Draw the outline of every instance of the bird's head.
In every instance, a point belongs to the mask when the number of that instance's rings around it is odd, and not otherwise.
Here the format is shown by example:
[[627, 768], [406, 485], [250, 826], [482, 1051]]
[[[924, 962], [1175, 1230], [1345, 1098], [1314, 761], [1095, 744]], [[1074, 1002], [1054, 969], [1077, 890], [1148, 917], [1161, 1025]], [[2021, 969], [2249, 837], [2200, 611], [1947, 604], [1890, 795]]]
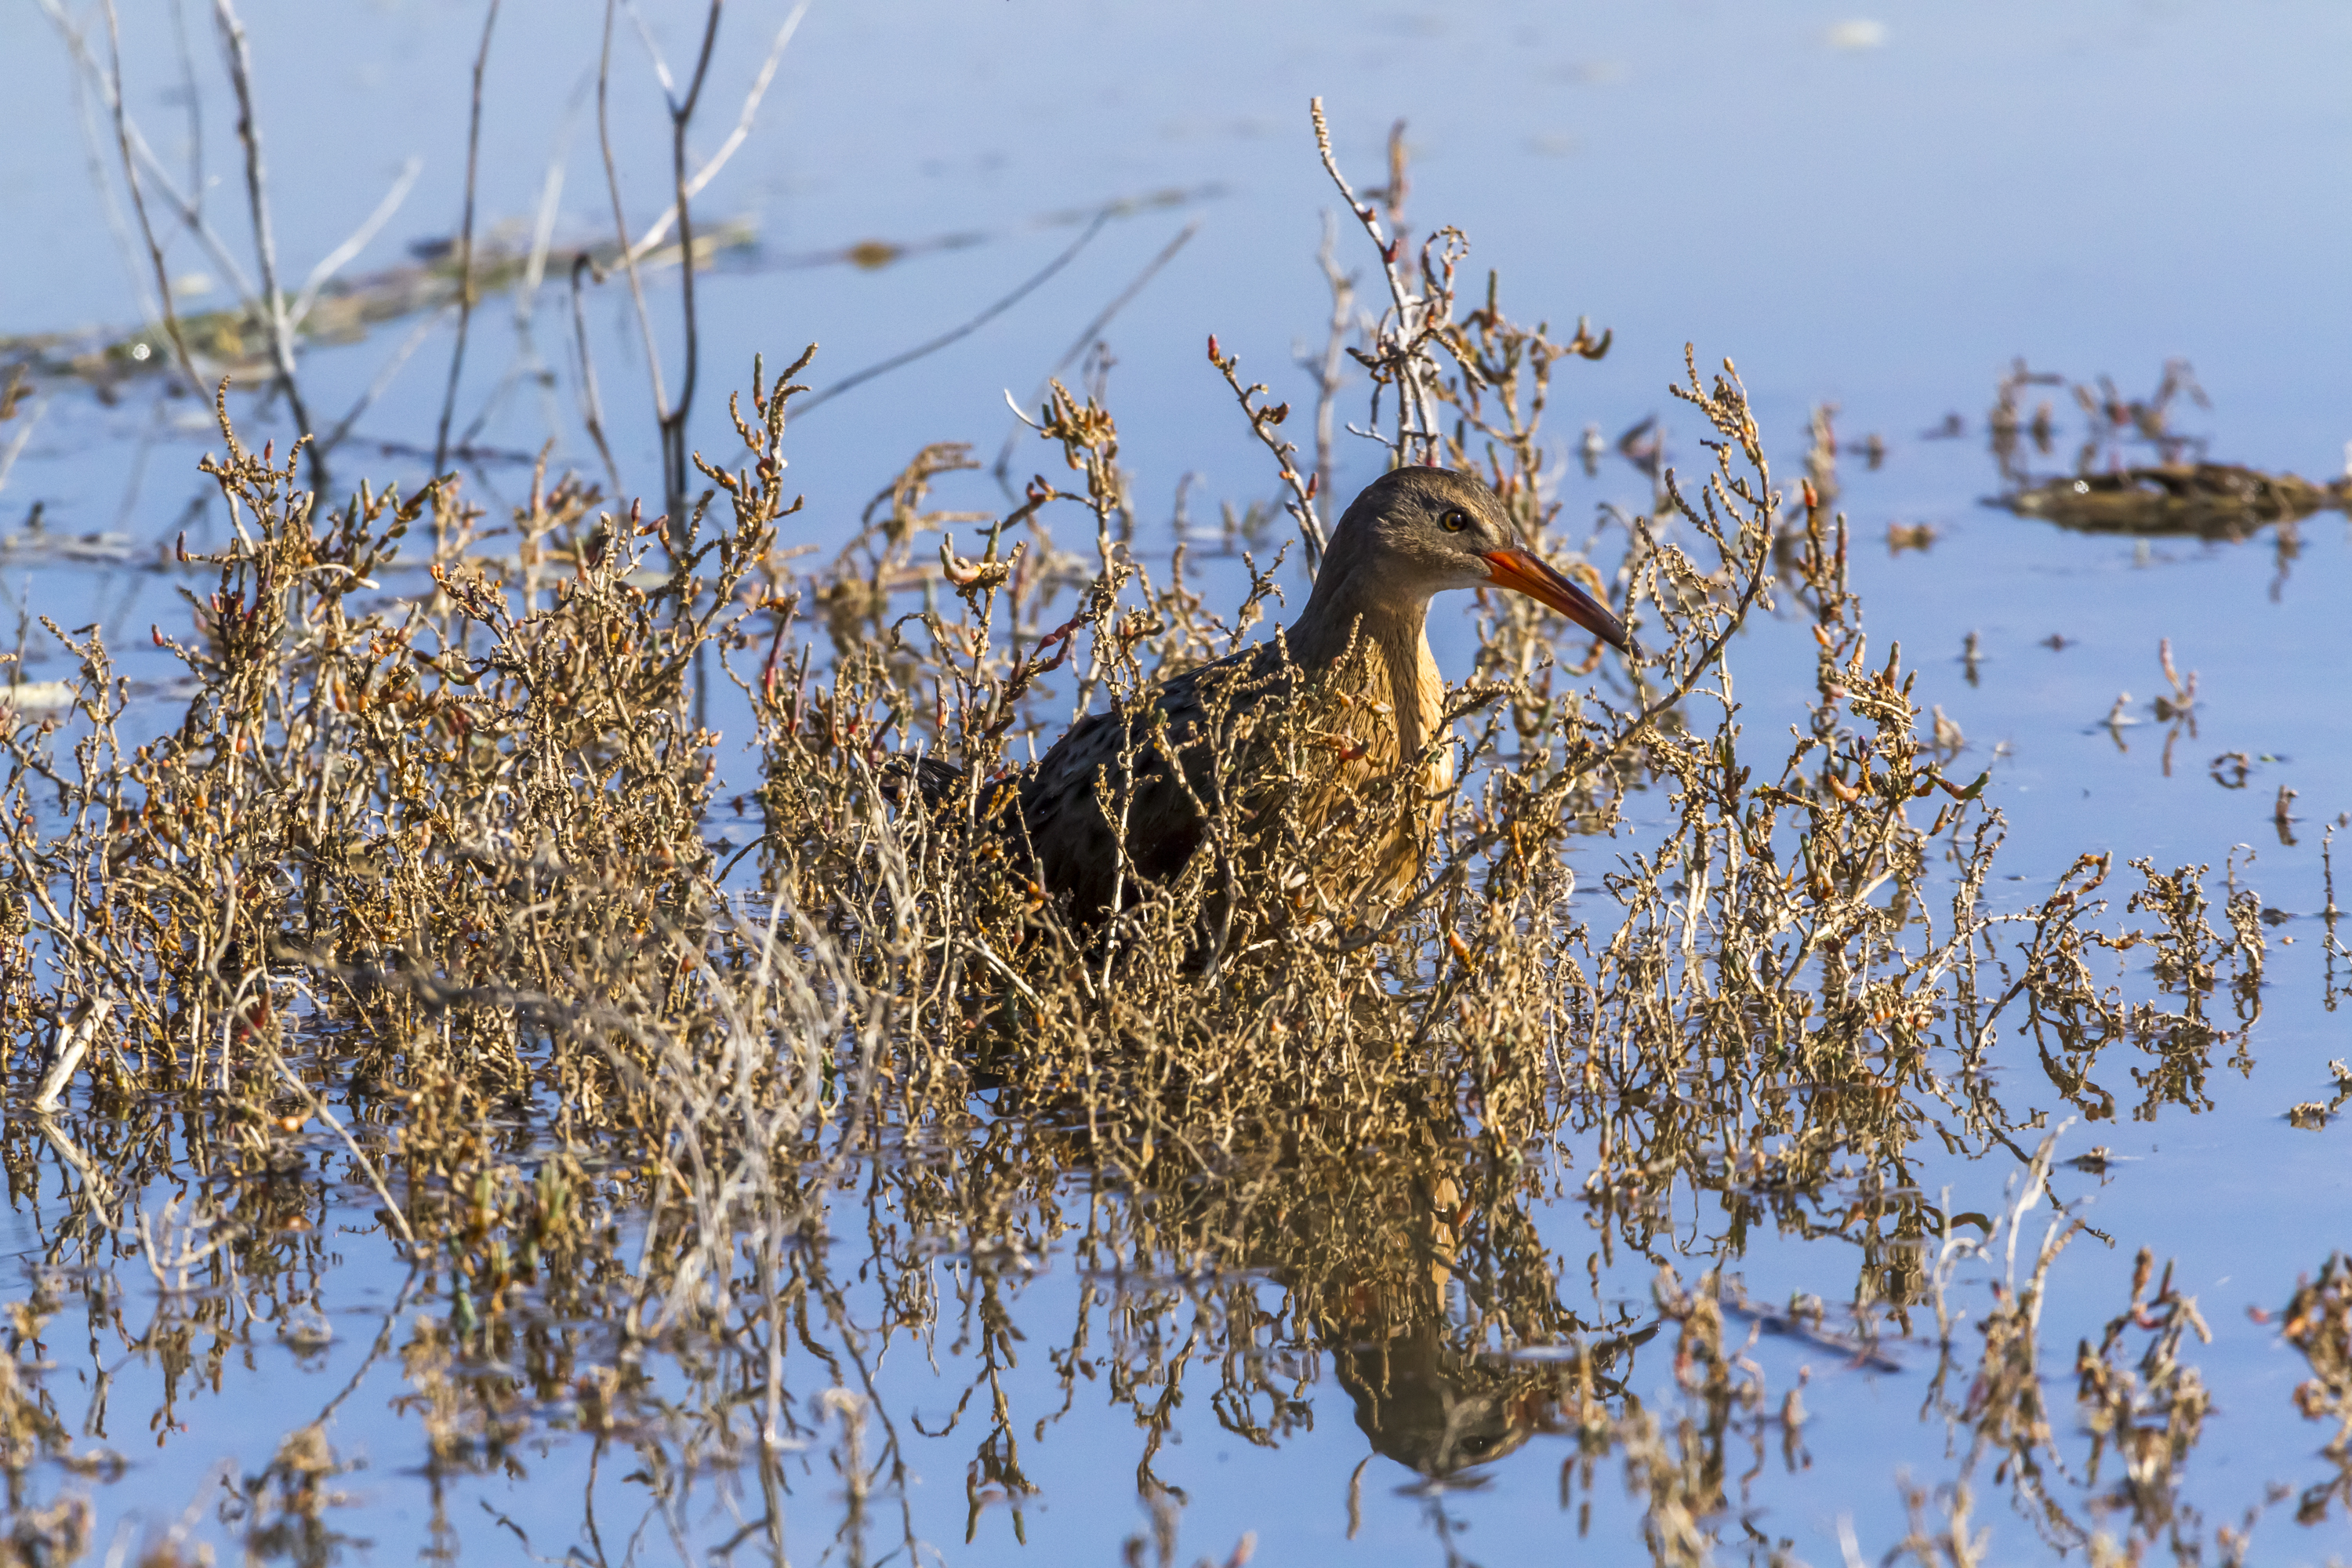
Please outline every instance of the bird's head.
[[1376, 585], [1381, 595], [1420, 600], [1443, 590], [1496, 585], [1532, 596], [1621, 650], [1630, 647], [1625, 628], [1610, 608], [1524, 546], [1496, 491], [1474, 476], [1442, 468], [1411, 467], [1391, 470], [1366, 488], [1349, 507], [1333, 536], [1324, 574], [1364, 575], [1364, 586]]

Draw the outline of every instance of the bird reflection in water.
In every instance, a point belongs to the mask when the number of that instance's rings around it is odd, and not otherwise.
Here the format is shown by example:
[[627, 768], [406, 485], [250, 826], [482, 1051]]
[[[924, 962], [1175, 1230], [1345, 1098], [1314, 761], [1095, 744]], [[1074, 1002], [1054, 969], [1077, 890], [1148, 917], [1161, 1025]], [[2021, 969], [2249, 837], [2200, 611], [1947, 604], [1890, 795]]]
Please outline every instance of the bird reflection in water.
[[1220, 1271], [1267, 1276], [1283, 1289], [1289, 1343], [1266, 1346], [1268, 1363], [1286, 1349], [1320, 1351], [1372, 1450], [1432, 1482], [1473, 1483], [1475, 1468], [1515, 1452], [1538, 1433], [1565, 1431], [1580, 1395], [1619, 1395], [1627, 1356], [1657, 1330], [1627, 1315], [1596, 1323], [1559, 1302], [1553, 1271], [1527, 1209], [1523, 1166], [1487, 1160], [1480, 1141], [1432, 1136], [1422, 1149], [1346, 1161], [1301, 1161], [1283, 1169], [1185, 1186], [1151, 1197], [1156, 1248], [1213, 1255]]
[[1375, 1452], [1433, 1479], [1451, 1479], [1465, 1469], [1508, 1455], [1543, 1428], [1557, 1402], [1551, 1371], [1505, 1362], [1476, 1348], [1475, 1330], [1449, 1312], [1457, 1247], [1456, 1222], [1465, 1215], [1453, 1178], [1424, 1170], [1413, 1184], [1407, 1228], [1419, 1247], [1370, 1252], [1358, 1261], [1365, 1272], [1350, 1280], [1328, 1281], [1315, 1321], [1317, 1336], [1330, 1356], [1333, 1375], [1353, 1402], [1355, 1421]]

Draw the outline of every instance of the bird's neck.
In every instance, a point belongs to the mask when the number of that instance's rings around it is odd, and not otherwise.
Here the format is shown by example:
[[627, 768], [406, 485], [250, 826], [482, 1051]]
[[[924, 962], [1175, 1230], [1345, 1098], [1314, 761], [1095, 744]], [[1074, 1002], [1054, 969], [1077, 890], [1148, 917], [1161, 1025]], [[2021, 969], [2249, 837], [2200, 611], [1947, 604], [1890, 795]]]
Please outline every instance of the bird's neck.
[[1427, 596], [1408, 597], [1371, 591], [1360, 574], [1333, 574], [1327, 571], [1287, 637], [1292, 658], [1311, 676], [1330, 670], [1354, 647], [1373, 690], [1366, 695], [1389, 707], [1393, 716], [1398, 761], [1411, 760], [1435, 737], [1443, 710], [1444, 686], [1425, 637]]

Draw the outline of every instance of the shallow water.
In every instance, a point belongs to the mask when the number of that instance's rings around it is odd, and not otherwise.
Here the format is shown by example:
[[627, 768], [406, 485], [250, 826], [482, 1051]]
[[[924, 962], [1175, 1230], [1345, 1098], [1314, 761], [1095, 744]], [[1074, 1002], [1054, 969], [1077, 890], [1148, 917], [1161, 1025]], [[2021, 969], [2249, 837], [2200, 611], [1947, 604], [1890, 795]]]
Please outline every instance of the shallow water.
[[[2200, 1089], [2208, 1104], [2135, 1109], [2147, 1091], [2114, 1047], [2099, 1071], [2116, 1118], [2058, 1133], [2059, 1166], [2086, 1233], [2054, 1265], [2041, 1371], [2063, 1447], [2085, 1448], [2069, 1350], [2124, 1310], [2144, 1246], [2198, 1300], [2215, 1337], [2186, 1355], [2215, 1399], [2182, 1494], [2207, 1531], [2263, 1508], [2251, 1562], [2320, 1562], [2352, 1552], [2345, 1502], [2299, 1525], [2293, 1495], [2334, 1475], [2275, 1310], [2342, 1235], [2342, 1123], [2290, 1124], [2288, 1107], [2336, 1094], [2336, 991], [2320, 853], [2352, 764], [2352, 628], [2336, 606], [2352, 540], [2325, 511], [2237, 542], [2080, 535], [1980, 504], [2002, 487], [1983, 412], [2012, 355], [2084, 382], [2104, 372], [2145, 395], [2169, 357], [2192, 360], [2211, 408], [2175, 407], [2209, 456], [2330, 477], [2352, 431], [2326, 215], [2352, 137], [2337, 79], [2352, 22], [2337, 7], [2115, 5], [1837, 11], [1528, 6], [1131, 15], [1110, 7], [928, 8], [919, 21], [819, 1], [749, 142], [699, 203], [706, 218], [750, 217], [757, 248], [703, 278], [698, 439], [716, 443], [724, 391], [815, 338], [817, 387], [970, 320], [1084, 233], [1094, 208], [1176, 192], [1107, 222], [1061, 274], [969, 338], [807, 415], [793, 427], [804, 540], [828, 545], [924, 441], [968, 439], [992, 461], [1016, 400], [1185, 225], [1200, 229], [1109, 329], [1111, 395], [1146, 517], [1162, 543], [1181, 478], [1196, 523], [1272, 480], [1200, 344], [1211, 331], [1286, 395], [1307, 395], [1295, 346], [1320, 342], [1318, 212], [1333, 205], [1305, 129], [1305, 100], [1324, 93], [1360, 184], [1377, 179], [1390, 120], [1410, 120], [1416, 224], [1459, 223], [1527, 313], [1615, 331], [1610, 355], [1562, 367], [1550, 425], [1576, 538], [1602, 502], [1647, 510], [1651, 483], [1612, 452], [1587, 477], [1577, 435], [1664, 419], [1671, 459], [1703, 456], [1664, 393], [1689, 341], [1748, 376], [1784, 479], [1801, 472], [1807, 409], [1840, 405], [1840, 507], [1850, 515], [1866, 624], [1967, 736], [1951, 773], [1990, 773], [2008, 836], [1996, 908], [2022, 908], [2084, 851], [2203, 865], [2259, 889], [2272, 926], [2259, 1018]], [[1367, 1172], [1247, 1168], [1259, 1223], [1191, 1187], [1139, 1205], [1045, 1137], [877, 1160], [852, 1149], [803, 1259], [815, 1286], [782, 1352], [798, 1403], [766, 1460], [733, 1446], [697, 1449], [717, 1409], [743, 1415], [767, 1342], [626, 1345], [609, 1300], [584, 1287], [536, 1292], [487, 1327], [445, 1277], [410, 1273], [339, 1142], [303, 1133], [301, 1168], [277, 1183], [196, 1179], [217, 1129], [160, 1115], [154, 1128], [60, 1127], [110, 1180], [94, 1232], [74, 1163], [23, 1114], [33, 1078], [10, 1084], [8, 1294], [58, 1310], [19, 1347], [81, 1468], [44, 1461], [12, 1499], [12, 1527], [51, 1498], [87, 1496], [95, 1556], [185, 1521], [195, 1539], [299, 1559], [877, 1560], [909, 1542], [949, 1561], [1111, 1561], [1152, 1525], [1141, 1478], [1181, 1493], [1180, 1556], [1260, 1561], [1531, 1555], [1583, 1529], [1609, 1561], [1643, 1551], [1614, 1456], [1572, 1476], [1576, 1439], [1512, 1408], [1532, 1388], [1556, 1395], [1567, 1352], [1517, 1362], [1463, 1342], [1475, 1297], [1550, 1313], [1549, 1345], [1601, 1346], [1657, 1322], [1662, 1258], [1688, 1287], [1718, 1266], [1752, 1304], [1828, 1303], [1821, 1338], [1731, 1314], [1759, 1369], [1766, 1417], [1802, 1374], [1802, 1441], [1746, 1413], [1733, 1418], [1720, 1553], [1876, 1561], [1904, 1536], [1898, 1474], [1932, 1488], [1956, 1473], [1969, 1429], [1931, 1407], [1935, 1318], [1890, 1303], [1872, 1204], [1998, 1214], [2035, 1138], [2075, 1116], [2027, 1043], [1998, 1047], [1996, 1095], [2022, 1128], [1990, 1141], [1947, 1115], [1914, 1149], [1915, 1195], [1832, 1188], [1738, 1221], [1685, 1175], [1647, 1218], [1647, 1257], [1586, 1189], [1584, 1144], [1530, 1172], [1485, 1173], [1426, 1151], [1366, 1194]], [[386, 3], [331, 24], [276, 4], [247, 14], [263, 83], [279, 246], [297, 279], [373, 205], [410, 153], [425, 174], [361, 271], [452, 230], [478, 15]], [[105, 625], [146, 721], [169, 723], [175, 668], [146, 645], [185, 619], [170, 574], [145, 567], [223, 526], [193, 468], [217, 436], [195, 401], [128, 380], [103, 404], [68, 377], [0, 425], [0, 526], [124, 537], [110, 563], [62, 560], [47, 542], [7, 562], [31, 615]], [[0, 16], [17, 132], [0, 148], [0, 332], [138, 321], [120, 254], [87, 175], [67, 55], [37, 9]], [[609, 226], [594, 151], [594, 27], [569, 8], [509, 6], [492, 42], [480, 202], [486, 226], [530, 212], [562, 149], [557, 233], [572, 245]], [[337, 483], [422, 476], [447, 373], [448, 329], [432, 331], [335, 461]], [[551, 382], [501, 402], [482, 445], [601, 467], [581, 424], [567, 294], [544, 289], [532, 322]], [[591, 347], [631, 489], [659, 488], [642, 351], [617, 283], [590, 294]], [[1348, 1359], [1393, 1327], [1400, 1385], [1497, 1412], [1500, 1457], [1434, 1464], [1409, 1399], [1383, 1413]], [[1802, 622], [1758, 621], [1734, 652], [1751, 734], [1802, 721], [1813, 648]], [[170, 161], [187, 153], [168, 16], [124, 15], [132, 105]], [[643, 55], [623, 23], [616, 143], [640, 228], [658, 201], [664, 146]], [[207, 19], [191, 13], [215, 223], [242, 244], [239, 175]], [[304, 354], [314, 408], [349, 407], [411, 329], [405, 321]], [[698, 148], [716, 143], [782, 10], [730, 14]], [[519, 362], [510, 296], [476, 315], [460, 428]], [[246, 1226], [184, 1288], [166, 1203], [197, 1192]], [[1672, 1325], [1602, 1370], [1670, 1418], [1697, 1406], [1676, 1387]], [[2058, 1554], [2004, 1485], [1976, 1479], [1976, 1524], [1993, 1532], [1986, 1561]], [[287, 1436], [330, 1410], [331, 1500], [265, 1472]], [[1399, 1237], [1556, 1278], [1550, 1292], [1434, 1270]], [[975, 237], [880, 268], [793, 262], [863, 241]], [[2193, 718], [2161, 719], [2158, 650], [2198, 677]], [[2062, 389], [2043, 476], [2067, 472], [2084, 420]], [[1440, 601], [1441, 664], [1469, 666], [1469, 612]], [[1980, 1318], [2000, 1261], [1963, 1264], [1952, 1299]], [[695, 17], [650, 14], [673, 62], [690, 52]], [[485, 461], [478, 493], [511, 499], [527, 465]], [[2079, 1518], [2115, 1484], [2051, 1484]], [[28, 631], [26, 678], [71, 672]], [[950, 504], [995, 507], [986, 475], [942, 492]], [[1927, 549], [1894, 549], [1889, 529], [1932, 525]], [[1577, 851], [1589, 884], [1618, 847]]]

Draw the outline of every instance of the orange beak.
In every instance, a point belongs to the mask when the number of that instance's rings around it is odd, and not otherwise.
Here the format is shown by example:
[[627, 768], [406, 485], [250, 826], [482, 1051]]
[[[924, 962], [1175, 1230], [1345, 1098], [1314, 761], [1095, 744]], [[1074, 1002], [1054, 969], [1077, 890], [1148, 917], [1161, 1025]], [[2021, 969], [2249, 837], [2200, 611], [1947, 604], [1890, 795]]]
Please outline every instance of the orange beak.
[[1481, 558], [1489, 565], [1489, 582], [1530, 596], [1560, 613], [1621, 651], [1629, 647], [1626, 632], [1620, 619], [1606, 606], [1535, 554], [1522, 548], [1508, 548], [1486, 553]]

